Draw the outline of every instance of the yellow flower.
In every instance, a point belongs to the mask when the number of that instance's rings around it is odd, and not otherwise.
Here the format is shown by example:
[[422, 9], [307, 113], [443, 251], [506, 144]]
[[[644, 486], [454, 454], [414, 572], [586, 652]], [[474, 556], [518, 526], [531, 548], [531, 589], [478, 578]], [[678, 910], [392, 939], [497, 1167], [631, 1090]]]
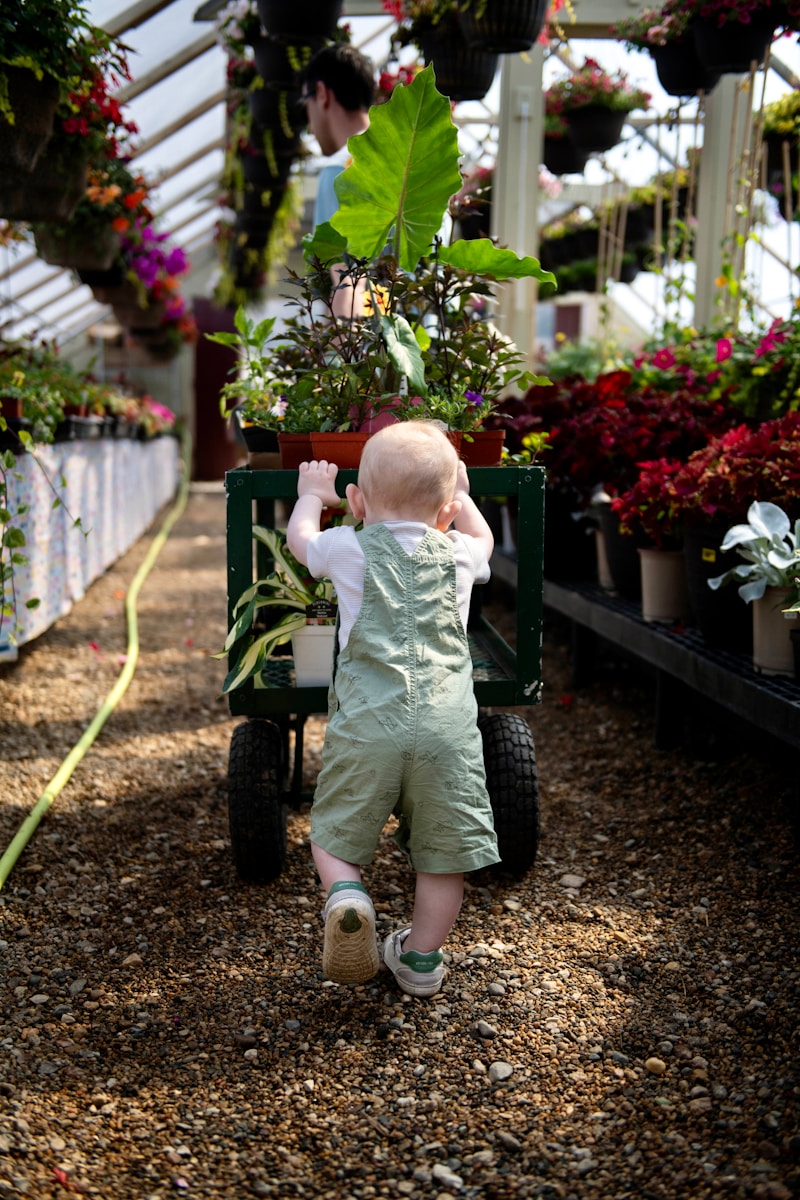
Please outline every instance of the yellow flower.
[[715, 281], [716, 286], [720, 288], [727, 286], [727, 280], [725, 276], [722, 275], [717, 277]]
[[363, 308], [364, 315], [368, 317], [374, 315], [374, 311], [372, 298], [374, 294], [377, 305], [380, 314], [386, 314], [389, 309], [389, 290], [381, 285], [376, 285], [368, 290], [364, 295]]

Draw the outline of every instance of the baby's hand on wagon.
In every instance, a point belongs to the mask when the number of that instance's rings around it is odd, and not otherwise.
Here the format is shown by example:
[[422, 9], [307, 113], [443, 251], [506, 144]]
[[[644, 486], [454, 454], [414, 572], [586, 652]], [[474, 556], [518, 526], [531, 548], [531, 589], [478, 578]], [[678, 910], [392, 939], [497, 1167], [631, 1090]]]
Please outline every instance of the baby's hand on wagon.
[[336, 491], [335, 482], [338, 471], [338, 466], [325, 460], [315, 461], [300, 464], [298, 479], [298, 497], [314, 496], [320, 499], [325, 507], [340, 507], [344, 502]]

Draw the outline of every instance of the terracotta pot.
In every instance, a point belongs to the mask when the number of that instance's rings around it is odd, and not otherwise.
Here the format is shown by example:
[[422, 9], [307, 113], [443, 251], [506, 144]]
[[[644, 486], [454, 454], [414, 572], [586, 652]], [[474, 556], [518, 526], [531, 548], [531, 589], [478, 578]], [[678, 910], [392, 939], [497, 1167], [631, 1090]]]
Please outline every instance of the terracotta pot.
[[0, 393], [0, 416], [6, 419], [18, 419], [23, 417], [23, 402], [22, 398], [5, 396]]
[[475, 467], [498, 466], [502, 460], [502, 451], [505, 440], [505, 429], [497, 430], [481, 430], [473, 431], [469, 436], [472, 440], [464, 437], [461, 444], [460, 456], [468, 467]]
[[0, 176], [9, 169], [31, 172], [52, 135], [55, 115], [59, 97], [59, 86], [53, 78], [46, 74], [39, 80], [33, 70], [3, 65], [2, 72], [7, 82], [9, 105], [16, 118], [13, 124], [0, 115]]
[[358, 467], [363, 449], [370, 434], [364, 431], [350, 432], [311, 432], [311, 446], [314, 459], [319, 460], [325, 459], [343, 469]]
[[278, 433], [278, 447], [280, 452], [282, 469], [296, 470], [302, 462], [309, 462], [315, 457], [311, 445], [311, 433]]
[[464, 39], [469, 46], [489, 53], [506, 54], [529, 50], [542, 31], [548, 7], [548, 0], [488, 0], [481, 16], [477, 16], [477, 4], [475, 0], [467, 10], [459, 10], [459, 22]]

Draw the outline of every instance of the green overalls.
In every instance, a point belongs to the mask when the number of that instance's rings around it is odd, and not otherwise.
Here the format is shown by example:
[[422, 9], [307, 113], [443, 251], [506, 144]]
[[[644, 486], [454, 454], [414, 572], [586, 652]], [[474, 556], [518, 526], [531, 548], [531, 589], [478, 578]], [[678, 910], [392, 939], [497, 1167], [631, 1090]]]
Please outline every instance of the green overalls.
[[357, 533], [365, 556], [363, 601], [345, 648], [336, 658], [329, 698], [329, 719], [311, 817], [311, 840], [338, 858], [361, 865], [371, 862], [380, 833], [393, 811], [400, 823], [395, 838], [417, 871], [444, 873], [468, 872], [499, 861], [485, 774], [468, 644], [457, 606], [455, 557], [449, 537], [431, 528], [410, 557], [386, 527], [376, 523]]

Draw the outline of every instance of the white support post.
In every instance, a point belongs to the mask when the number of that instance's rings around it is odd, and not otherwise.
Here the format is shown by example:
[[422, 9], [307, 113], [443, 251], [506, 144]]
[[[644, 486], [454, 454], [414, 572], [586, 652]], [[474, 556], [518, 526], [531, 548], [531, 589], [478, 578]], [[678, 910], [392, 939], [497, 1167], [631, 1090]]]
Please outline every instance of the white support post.
[[728, 210], [728, 184], [731, 153], [737, 162], [741, 159], [744, 122], [740, 118], [735, 127], [740, 81], [738, 76], [724, 75], [706, 101], [702, 151], [699, 164], [697, 206], [698, 231], [703, 231], [695, 239], [696, 279], [694, 324], [698, 328], [709, 326], [714, 317], [719, 290], [716, 282], [721, 274], [725, 252], [724, 240], [731, 227], [731, 214]]
[[[501, 246], [507, 246], [520, 256], [538, 255], [538, 182], [543, 126], [542, 86], [543, 48], [537, 45], [526, 55], [505, 55], [502, 60], [498, 155], [492, 193], [492, 232]], [[535, 344], [537, 287], [533, 279], [525, 279], [503, 285], [498, 324], [532, 363]]]

